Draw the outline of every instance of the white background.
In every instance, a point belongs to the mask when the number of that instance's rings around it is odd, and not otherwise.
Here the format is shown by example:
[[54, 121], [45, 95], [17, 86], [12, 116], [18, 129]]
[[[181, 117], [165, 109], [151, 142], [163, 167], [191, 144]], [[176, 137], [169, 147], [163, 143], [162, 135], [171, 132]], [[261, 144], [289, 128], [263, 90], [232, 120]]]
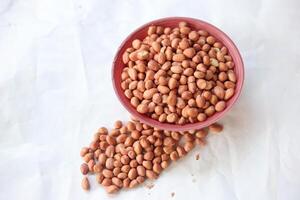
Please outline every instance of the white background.
[[[156, 0], [145, 1], [123, 0], [88, 0], [0, 0], [0, 200], [30, 200], [121, 199], [190, 200], [194, 199], [211, 200], [300, 200], [300, 137], [299, 133], [300, 91], [300, 1], [280, 0], [223, 1], [211, 0], [202, 1]], [[92, 190], [87, 193], [82, 191], [80, 187], [81, 177], [79, 169], [81, 161], [79, 154], [80, 147], [88, 145], [95, 130], [102, 125], [111, 127], [115, 119], [127, 120], [129, 116], [114, 94], [111, 82], [111, 63], [118, 46], [127, 35], [141, 25], [151, 20], [169, 16], [185, 16], [197, 18], [207, 21], [219, 27], [233, 39], [240, 50], [244, 60], [246, 78], [241, 98], [231, 111], [221, 121], [225, 126], [225, 131], [220, 135], [209, 135], [208, 146], [202, 149], [197, 148], [189, 156], [174, 164], [155, 181], [152, 190], [143, 186], [111, 196], [107, 195], [101, 187], [96, 184], [92, 177]], [[197, 153], [201, 154], [200, 160], [194, 160]], [[171, 192], [175, 192], [175, 196], [171, 197]]]

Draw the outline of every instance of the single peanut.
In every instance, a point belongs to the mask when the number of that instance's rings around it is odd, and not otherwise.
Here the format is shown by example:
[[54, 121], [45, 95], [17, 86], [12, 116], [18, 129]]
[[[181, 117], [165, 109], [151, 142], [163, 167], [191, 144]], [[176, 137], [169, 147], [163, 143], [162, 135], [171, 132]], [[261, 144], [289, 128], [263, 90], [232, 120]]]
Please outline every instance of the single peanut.
[[81, 185], [84, 190], [89, 190], [90, 189], [90, 185], [89, 181], [87, 177], [84, 177], [82, 180]]
[[218, 133], [222, 131], [223, 130], [223, 126], [217, 123], [215, 123], [213, 124], [208, 127], [210, 132], [214, 133]]
[[107, 193], [112, 194], [110, 193], [115, 193], [120, 189], [115, 185], [111, 185], [106, 187], [105, 188], [107, 192]]

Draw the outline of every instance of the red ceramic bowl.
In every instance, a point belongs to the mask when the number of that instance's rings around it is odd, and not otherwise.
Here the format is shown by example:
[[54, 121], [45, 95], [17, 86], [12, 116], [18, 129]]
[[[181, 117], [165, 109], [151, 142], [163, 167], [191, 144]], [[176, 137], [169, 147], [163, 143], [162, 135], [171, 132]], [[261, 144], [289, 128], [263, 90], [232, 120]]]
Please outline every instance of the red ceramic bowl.
[[[115, 91], [119, 99], [123, 105], [131, 114], [142, 122], [158, 128], [166, 130], [179, 131], [184, 131], [200, 129], [206, 127], [215, 122], [225, 115], [232, 107], [237, 100], [241, 92], [242, 87], [244, 78], [244, 68], [242, 59], [240, 54], [237, 48], [229, 37], [223, 32], [214, 26], [208, 23], [201, 20], [191, 18], [181, 17], [170, 17], [156, 20], [148, 23], [142, 26], [129, 35], [124, 41], [119, 48], [113, 62], [112, 75], [112, 79]], [[229, 53], [232, 57], [235, 64], [234, 70], [236, 74], [237, 78], [237, 82], [234, 96], [230, 100], [226, 102], [227, 108], [221, 112], [216, 113], [212, 116], [208, 118], [203, 122], [199, 122], [180, 125], [166, 123], [162, 123], [147, 116], [139, 113], [136, 110], [130, 103], [130, 100], [125, 96], [123, 91], [121, 87], [121, 76], [122, 70], [125, 66], [122, 61], [122, 56], [126, 49], [131, 46], [132, 41], [135, 39], [143, 39], [147, 34], [147, 30], [150, 25], [162, 26], [167, 27], [176, 27], [180, 21], [186, 21], [190, 27], [197, 30], [202, 29], [207, 31], [228, 48]]]

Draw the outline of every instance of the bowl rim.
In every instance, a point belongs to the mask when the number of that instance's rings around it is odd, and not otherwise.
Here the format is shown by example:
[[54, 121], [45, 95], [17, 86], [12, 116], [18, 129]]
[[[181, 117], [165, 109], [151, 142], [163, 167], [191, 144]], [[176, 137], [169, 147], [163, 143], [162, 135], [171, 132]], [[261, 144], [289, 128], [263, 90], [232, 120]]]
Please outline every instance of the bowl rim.
[[[166, 18], [161, 18], [151, 21], [140, 26], [132, 32], [123, 40], [121, 44], [118, 48], [114, 57], [112, 65], [112, 70], [111, 72], [114, 91], [118, 98], [121, 103], [130, 114], [143, 123], [147, 124], [160, 129], [174, 131], [183, 131], [196, 130], [204, 128], [216, 122], [222, 118], [233, 106], [237, 101], [241, 94], [242, 89], [244, 82], [245, 75], [244, 68], [244, 64], [240, 53], [238, 49], [234, 43], [227, 34], [215, 26], [209, 23], [199, 19], [187, 17], [164, 17]], [[222, 40], [227, 42], [226, 46], [228, 50], [232, 50], [230, 54], [235, 59], [235, 66], [235, 70], [239, 70], [238, 80], [236, 84], [235, 93], [233, 97], [229, 100], [230, 102], [223, 111], [214, 114], [202, 122], [189, 123], [181, 125], [175, 124], [166, 123], [162, 123], [145, 115], [138, 113], [133, 107], [126, 105], [131, 103], [126, 97], [126, 102], [120, 95], [117, 88], [115, 75], [114, 74], [116, 67], [116, 63], [119, 58], [122, 59], [121, 51], [124, 45], [129, 41], [134, 39], [133, 37], [139, 32], [152, 25], [155, 25], [164, 22], [176, 20], [186, 21], [191, 24], [197, 23], [211, 30], [207, 31], [212, 35], [218, 38], [222, 38]], [[232, 55], [234, 52], [235, 56]], [[212, 34], [211, 32], [215, 32]], [[234, 72], [237, 73], [237, 71]]]

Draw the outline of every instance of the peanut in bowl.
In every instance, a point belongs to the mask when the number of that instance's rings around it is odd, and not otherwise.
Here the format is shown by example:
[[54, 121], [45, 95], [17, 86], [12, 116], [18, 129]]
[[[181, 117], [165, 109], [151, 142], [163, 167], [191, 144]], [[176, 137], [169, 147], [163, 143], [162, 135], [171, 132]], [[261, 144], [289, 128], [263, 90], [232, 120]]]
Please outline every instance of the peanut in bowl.
[[127, 37], [118, 50], [113, 63], [112, 74], [112, 78], [115, 91], [119, 99], [125, 108], [136, 118], [142, 122], [164, 130], [183, 131], [200, 129], [206, 127], [215, 122], [225, 115], [237, 100], [240, 94], [242, 88], [244, 77], [244, 69], [242, 59], [238, 50], [234, 44], [228, 36], [220, 30], [212, 25], [200, 20], [196, 19], [181, 17], [170, 17], [156, 20], [143, 25]]

